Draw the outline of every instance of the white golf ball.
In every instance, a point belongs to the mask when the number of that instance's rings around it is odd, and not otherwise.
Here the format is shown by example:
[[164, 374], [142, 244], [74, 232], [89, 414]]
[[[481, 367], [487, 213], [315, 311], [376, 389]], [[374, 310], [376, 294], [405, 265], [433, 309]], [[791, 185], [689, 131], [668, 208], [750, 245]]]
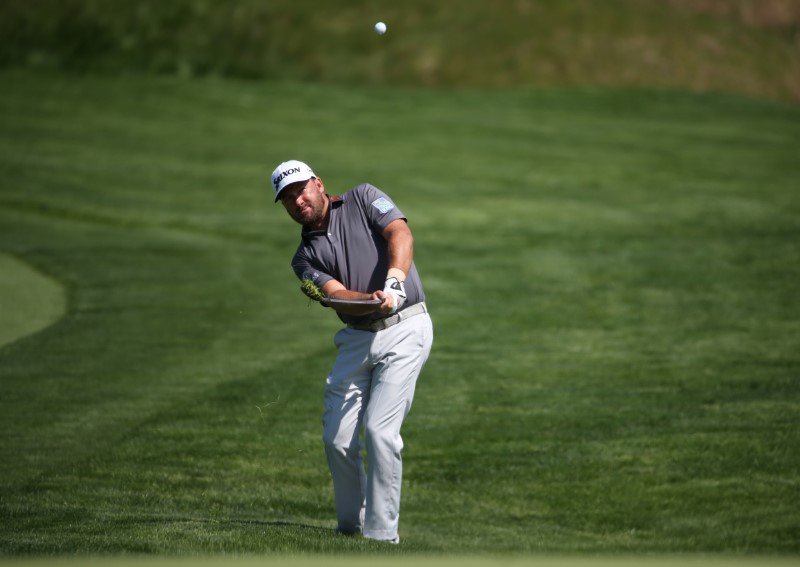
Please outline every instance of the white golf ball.
[[387, 29], [387, 25], [383, 22], [379, 22], [375, 24], [374, 28], [376, 32], [377, 33], [381, 35], [385, 33]]

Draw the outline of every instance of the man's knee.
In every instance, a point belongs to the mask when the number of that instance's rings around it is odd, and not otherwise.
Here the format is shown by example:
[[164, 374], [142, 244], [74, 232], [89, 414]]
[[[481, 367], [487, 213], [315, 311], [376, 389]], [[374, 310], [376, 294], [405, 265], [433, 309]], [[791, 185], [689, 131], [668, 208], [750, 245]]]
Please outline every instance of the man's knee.
[[358, 454], [359, 449], [358, 440], [343, 435], [334, 429], [325, 428], [323, 431], [322, 441], [327, 452], [346, 456], [351, 458]]
[[382, 451], [386, 451], [398, 453], [402, 450], [403, 446], [402, 439], [397, 431], [392, 428], [381, 427], [374, 424], [367, 423], [365, 426], [365, 437], [368, 447]]

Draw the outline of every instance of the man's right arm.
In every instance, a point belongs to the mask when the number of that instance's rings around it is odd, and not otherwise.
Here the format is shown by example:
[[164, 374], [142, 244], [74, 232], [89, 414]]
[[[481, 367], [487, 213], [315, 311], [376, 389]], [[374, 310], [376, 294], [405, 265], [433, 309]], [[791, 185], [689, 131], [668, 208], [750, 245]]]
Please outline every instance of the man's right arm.
[[355, 300], [378, 299], [382, 300], [382, 304], [366, 305], [353, 305], [333, 304], [329, 305], [336, 311], [346, 315], [361, 316], [376, 312], [390, 313], [393, 306], [393, 298], [382, 290], [378, 290], [370, 294], [348, 290], [342, 283], [332, 278], [322, 286], [322, 290], [328, 298], [344, 300]]

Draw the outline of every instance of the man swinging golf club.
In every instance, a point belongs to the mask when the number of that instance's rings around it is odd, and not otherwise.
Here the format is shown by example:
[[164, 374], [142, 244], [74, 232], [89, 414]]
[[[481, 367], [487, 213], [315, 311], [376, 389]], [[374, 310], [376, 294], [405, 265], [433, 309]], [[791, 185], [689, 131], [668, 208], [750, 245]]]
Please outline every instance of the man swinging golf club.
[[[340, 533], [361, 533], [367, 538], [397, 543], [402, 475], [402, 449], [401, 426], [412, 405], [416, 381], [428, 357], [434, 336], [421, 282], [413, 261], [413, 238], [405, 217], [386, 193], [365, 182], [339, 197], [327, 196], [322, 180], [305, 163], [294, 160], [281, 163], [271, 174], [276, 202], [280, 200], [290, 216], [302, 226], [301, 241], [291, 263], [307, 294], [335, 311], [346, 326], [336, 333], [334, 340], [338, 353], [326, 382], [323, 424], [323, 440], [333, 482]], [[366, 475], [359, 435], [362, 427], [369, 466]]]

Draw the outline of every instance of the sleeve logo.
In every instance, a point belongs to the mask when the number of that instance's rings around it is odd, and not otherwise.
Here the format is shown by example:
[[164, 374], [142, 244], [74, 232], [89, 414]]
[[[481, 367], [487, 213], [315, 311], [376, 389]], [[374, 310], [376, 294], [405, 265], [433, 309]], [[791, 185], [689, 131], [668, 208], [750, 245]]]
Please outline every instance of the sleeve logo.
[[375, 207], [382, 213], [386, 213], [393, 209], [395, 205], [382, 196], [371, 203]]
[[310, 280], [316, 282], [317, 282], [320, 276], [319, 272], [313, 271], [308, 270], [303, 272], [302, 277], [303, 280]]

